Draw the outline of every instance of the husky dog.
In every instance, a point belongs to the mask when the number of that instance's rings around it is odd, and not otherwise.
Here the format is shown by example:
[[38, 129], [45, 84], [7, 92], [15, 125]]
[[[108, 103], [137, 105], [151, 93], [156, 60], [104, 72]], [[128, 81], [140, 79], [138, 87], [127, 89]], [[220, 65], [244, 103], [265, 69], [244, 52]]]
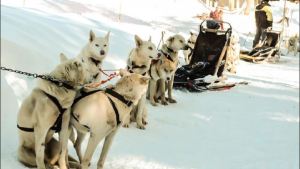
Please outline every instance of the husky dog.
[[77, 57], [81, 59], [83, 63], [87, 65], [88, 70], [90, 73], [91, 80], [94, 82], [99, 81], [101, 77], [101, 72], [99, 71], [101, 68], [103, 59], [105, 58], [108, 52], [109, 48], [109, 38], [110, 32], [107, 33], [105, 37], [96, 37], [96, 36], [92, 30], [90, 32], [89, 38], [89, 42], [81, 51]]
[[294, 52], [294, 56], [296, 56], [297, 52], [298, 52], [299, 38], [298, 34], [293, 35], [295, 36], [290, 37], [286, 43], [286, 46], [288, 50], [287, 54], [291, 53], [289, 52]]
[[[53, 165], [58, 161], [60, 168], [65, 169], [67, 168], [66, 159], [67, 152], [68, 130], [70, 115], [70, 107], [72, 104], [79, 86], [82, 84], [87, 82], [87, 72], [80, 60], [76, 59], [71, 59], [60, 64], [48, 75], [66, 82], [60, 87], [59, 84], [45, 80], [39, 80], [38, 85], [23, 102], [18, 113], [17, 122], [19, 130], [19, 140], [18, 157], [19, 161], [28, 166], [36, 166], [40, 169], [45, 169], [46, 167], [44, 161], [48, 165]], [[59, 133], [59, 144], [53, 139], [54, 129]]]
[[176, 71], [177, 63], [170, 60], [164, 57], [161, 57], [163, 58], [157, 60], [153, 60], [150, 68], [149, 73], [150, 77], [151, 77], [149, 85], [149, 91], [148, 89], [149, 94], [149, 98], [150, 102], [153, 106], [157, 106], [156, 102], [158, 102], [158, 94], [157, 96], [158, 90], [158, 86], [156, 85], [159, 85], [158, 81], [161, 80], [164, 82], [166, 81], [169, 82]]
[[[148, 41], [144, 41], [139, 37], [135, 34], [135, 40], [136, 46], [135, 48], [131, 50], [127, 63], [127, 69], [132, 73], [136, 73], [141, 75], [148, 76], [148, 73], [152, 58], [156, 58], [157, 56], [157, 52], [156, 47], [151, 41], [151, 36]], [[140, 129], [145, 129], [145, 125], [147, 124], [147, 119], [146, 121], [147, 116], [146, 101], [146, 95], [147, 94], [143, 95], [139, 101], [137, 106], [132, 109], [134, 110], [130, 113], [131, 117], [129, 116], [125, 119], [122, 126], [128, 128], [129, 126], [130, 121], [136, 121], [137, 123], [137, 127]]]
[[[72, 114], [71, 123], [77, 130], [78, 136], [75, 145], [74, 145], [81, 164], [81, 169], [87, 169], [93, 154], [97, 146], [104, 137], [105, 139], [100, 158], [97, 165], [99, 169], [103, 169], [104, 162], [111, 144], [114, 136], [126, 116], [130, 116], [133, 106], [136, 106], [141, 98], [145, 93], [148, 86], [149, 78], [135, 73], [130, 73], [125, 70], [120, 70], [121, 77], [113, 88], [108, 88], [104, 91], [99, 91], [83, 98], [74, 105]], [[90, 132], [90, 136], [86, 151], [83, 158], [81, 152], [81, 144], [87, 132]]]
[[[186, 44], [184, 37], [180, 35], [177, 34], [168, 38], [166, 42], [162, 47], [160, 51], [161, 52], [161, 56], [159, 57], [168, 59], [171, 61], [176, 65], [178, 65], [179, 61], [179, 59], [178, 54], [179, 50], [186, 50], [190, 47]], [[166, 90], [165, 86], [167, 83], [168, 97], [168, 101], [171, 103], [176, 103], [176, 101], [172, 96], [172, 91], [173, 87], [174, 75], [176, 70], [177, 69], [173, 70], [171, 79], [166, 81], [162, 79], [163, 80], [159, 80], [159, 84], [160, 82], [159, 86], [158, 84], [159, 90], [156, 96], [161, 98], [161, 102], [163, 105], [167, 105], [168, 104], [165, 97], [165, 90]]]
[[190, 36], [187, 42], [187, 44], [189, 47], [189, 49], [188, 50], [184, 50], [183, 52], [186, 64], [189, 64], [191, 59], [192, 54], [192, 50], [193, 50], [198, 36], [199, 35], [192, 32], [190, 32]]
[[239, 60], [240, 48], [239, 39], [239, 35], [236, 33], [232, 33], [232, 35], [230, 39], [230, 43], [228, 47], [227, 54], [227, 58], [226, 56], [227, 61], [226, 62], [226, 66], [227, 70], [231, 73], [236, 73], [237, 67]]

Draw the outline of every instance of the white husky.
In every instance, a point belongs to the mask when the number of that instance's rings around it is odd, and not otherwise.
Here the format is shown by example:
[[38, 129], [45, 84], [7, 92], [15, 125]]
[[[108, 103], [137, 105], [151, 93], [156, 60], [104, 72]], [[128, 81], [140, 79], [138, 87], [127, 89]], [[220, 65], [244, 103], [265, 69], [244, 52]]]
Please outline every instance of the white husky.
[[[157, 57], [157, 53], [156, 46], [151, 42], [151, 38], [150, 37], [148, 41], [143, 41], [141, 38], [136, 35], [135, 36], [135, 40], [136, 46], [135, 48], [131, 50], [127, 63], [127, 69], [131, 72], [146, 76], [148, 76], [148, 73], [152, 58], [156, 58]], [[131, 113], [131, 118], [128, 116], [129, 117], [124, 120], [123, 126], [125, 127], [129, 127], [130, 120], [131, 121], [136, 121], [137, 123], [137, 127], [140, 129], [145, 129], [145, 125], [147, 124], [147, 119], [146, 121], [147, 116], [146, 99], [146, 95], [143, 95], [139, 101], [138, 105], [135, 107]]]
[[192, 49], [193, 51], [198, 35], [198, 34], [191, 32], [190, 31], [190, 36], [187, 42], [187, 44], [189, 47], [189, 49], [188, 50], [184, 50], [183, 52], [185, 60], [185, 63], [188, 64], [190, 63], [192, 54]]
[[91, 81], [95, 82], [100, 80], [101, 76], [101, 72], [99, 71], [101, 68], [103, 59], [105, 58], [108, 52], [109, 48], [109, 38], [110, 32], [107, 33], [105, 37], [96, 37], [96, 36], [92, 30], [91, 29], [89, 36], [89, 41], [81, 51], [79, 55], [77, 57], [81, 59], [83, 63], [85, 63], [87, 66], [90, 73]]
[[[87, 169], [93, 154], [97, 146], [104, 137], [105, 139], [100, 158], [97, 165], [97, 169], [102, 169], [110, 146], [118, 128], [119, 128], [125, 118], [130, 115], [133, 106], [137, 104], [140, 99], [146, 92], [148, 85], [149, 78], [135, 73], [130, 73], [125, 70], [120, 71], [121, 78], [113, 88], [109, 88], [104, 91], [99, 91], [85, 97], [76, 103], [73, 108], [73, 114], [71, 119], [71, 123], [77, 130], [78, 136], [75, 145], [76, 152], [80, 160], [82, 169]], [[87, 132], [90, 132], [90, 136], [86, 151], [83, 158], [81, 152], [81, 144]]]
[[[70, 108], [76, 95], [77, 89], [82, 84], [87, 82], [87, 74], [86, 69], [78, 59], [72, 59], [59, 64], [49, 75], [52, 77], [65, 81], [65, 83], [61, 88], [58, 83], [52, 82], [45, 80], [39, 80], [38, 85], [23, 102], [19, 110], [17, 122], [19, 130], [19, 139], [20, 139], [18, 151], [18, 159], [24, 164], [30, 166], [36, 166], [40, 169], [45, 169], [46, 167], [44, 161], [47, 165], [54, 165], [58, 161], [60, 168], [65, 169], [67, 168], [66, 160], [67, 152], [68, 130], [70, 115]], [[52, 137], [56, 129], [59, 133], [60, 146], [57, 146], [56, 142]]]

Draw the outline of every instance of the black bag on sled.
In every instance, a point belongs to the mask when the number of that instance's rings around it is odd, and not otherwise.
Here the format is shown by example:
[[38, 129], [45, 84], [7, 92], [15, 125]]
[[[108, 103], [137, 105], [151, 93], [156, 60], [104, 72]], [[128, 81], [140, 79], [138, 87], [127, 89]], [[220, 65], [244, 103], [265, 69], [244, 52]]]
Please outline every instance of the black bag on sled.
[[[193, 50], [191, 61], [188, 65], [185, 65], [177, 69], [175, 73], [173, 88], [186, 89], [190, 91], [194, 91], [197, 92], [206, 90], [209, 83], [204, 82], [201, 78], [202, 78], [208, 75], [213, 75], [216, 73], [217, 77], [222, 76], [224, 69], [226, 57], [227, 48], [232, 31], [231, 25], [226, 22], [222, 22], [228, 25], [226, 30], [213, 29], [207, 28], [207, 19], [200, 24], [200, 31], [196, 41], [195, 46]], [[217, 66], [219, 61], [219, 67]], [[216, 22], [221, 22], [220, 20]]]

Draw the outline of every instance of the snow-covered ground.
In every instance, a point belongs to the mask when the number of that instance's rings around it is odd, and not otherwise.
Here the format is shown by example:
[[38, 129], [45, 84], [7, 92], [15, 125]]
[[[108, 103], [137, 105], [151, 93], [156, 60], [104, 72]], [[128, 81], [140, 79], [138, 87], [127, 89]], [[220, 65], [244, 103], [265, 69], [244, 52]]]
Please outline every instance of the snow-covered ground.
[[[175, 90], [174, 95], [179, 103], [166, 106], [153, 107], [147, 103], [149, 114], [149, 123], [146, 130], [138, 130], [133, 123], [129, 129], [121, 129], [114, 141], [105, 165], [106, 169], [261, 169], [299, 169], [299, 56], [282, 56], [279, 64], [252, 64], [241, 61], [239, 66], [237, 75], [229, 75], [229, 80], [251, 82], [246, 86], [238, 86], [226, 91], [197, 93], [191, 93]], [[158, 44], [162, 30], [167, 31], [167, 35], [179, 33], [187, 37], [190, 30], [197, 31], [200, 21], [192, 17], [203, 12], [207, 12], [207, 8], [196, 0], [114, 0], [104, 1], [88, 0], [84, 1], [74, 0], [1, 0], [1, 66], [13, 68], [36, 73], [43, 73], [51, 71], [59, 62], [59, 53], [63, 52], [70, 57], [75, 57], [88, 40], [88, 33], [91, 28], [97, 35], [102, 36], [110, 29], [111, 35], [109, 56], [105, 59], [104, 68], [119, 68], [124, 67], [129, 52], [134, 46], [133, 35], [137, 34], [147, 40], [151, 35], [153, 41]], [[18, 169], [26, 168], [17, 161], [17, 150], [18, 140], [16, 124], [16, 118], [19, 106], [35, 85], [36, 80], [20, 75], [1, 71], [1, 169]], [[230, 22], [241, 38], [240, 43], [245, 48], [249, 48], [253, 39], [254, 29], [253, 12], [250, 16], [236, 15], [225, 13], [224, 19]], [[299, 30], [299, 5], [287, 4], [292, 10], [293, 19], [289, 29], [290, 35]], [[274, 7], [274, 20], [280, 20], [282, 9], [282, 2], [271, 3]], [[95, 168], [100, 152], [100, 145], [93, 157], [91, 168]], [[74, 148], [69, 144], [70, 153], [75, 156]]]

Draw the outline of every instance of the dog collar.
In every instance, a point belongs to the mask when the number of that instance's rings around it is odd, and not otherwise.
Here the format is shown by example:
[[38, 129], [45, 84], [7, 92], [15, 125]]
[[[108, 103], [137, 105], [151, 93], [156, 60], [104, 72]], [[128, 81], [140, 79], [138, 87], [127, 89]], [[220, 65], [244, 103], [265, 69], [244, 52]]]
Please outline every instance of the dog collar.
[[173, 62], [174, 62], [174, 61], [171, 56], [167, 53], [163, 52], [165, 51], [160, 50], [161, 53], [165, 56], [166, 56], [167, 59]]

